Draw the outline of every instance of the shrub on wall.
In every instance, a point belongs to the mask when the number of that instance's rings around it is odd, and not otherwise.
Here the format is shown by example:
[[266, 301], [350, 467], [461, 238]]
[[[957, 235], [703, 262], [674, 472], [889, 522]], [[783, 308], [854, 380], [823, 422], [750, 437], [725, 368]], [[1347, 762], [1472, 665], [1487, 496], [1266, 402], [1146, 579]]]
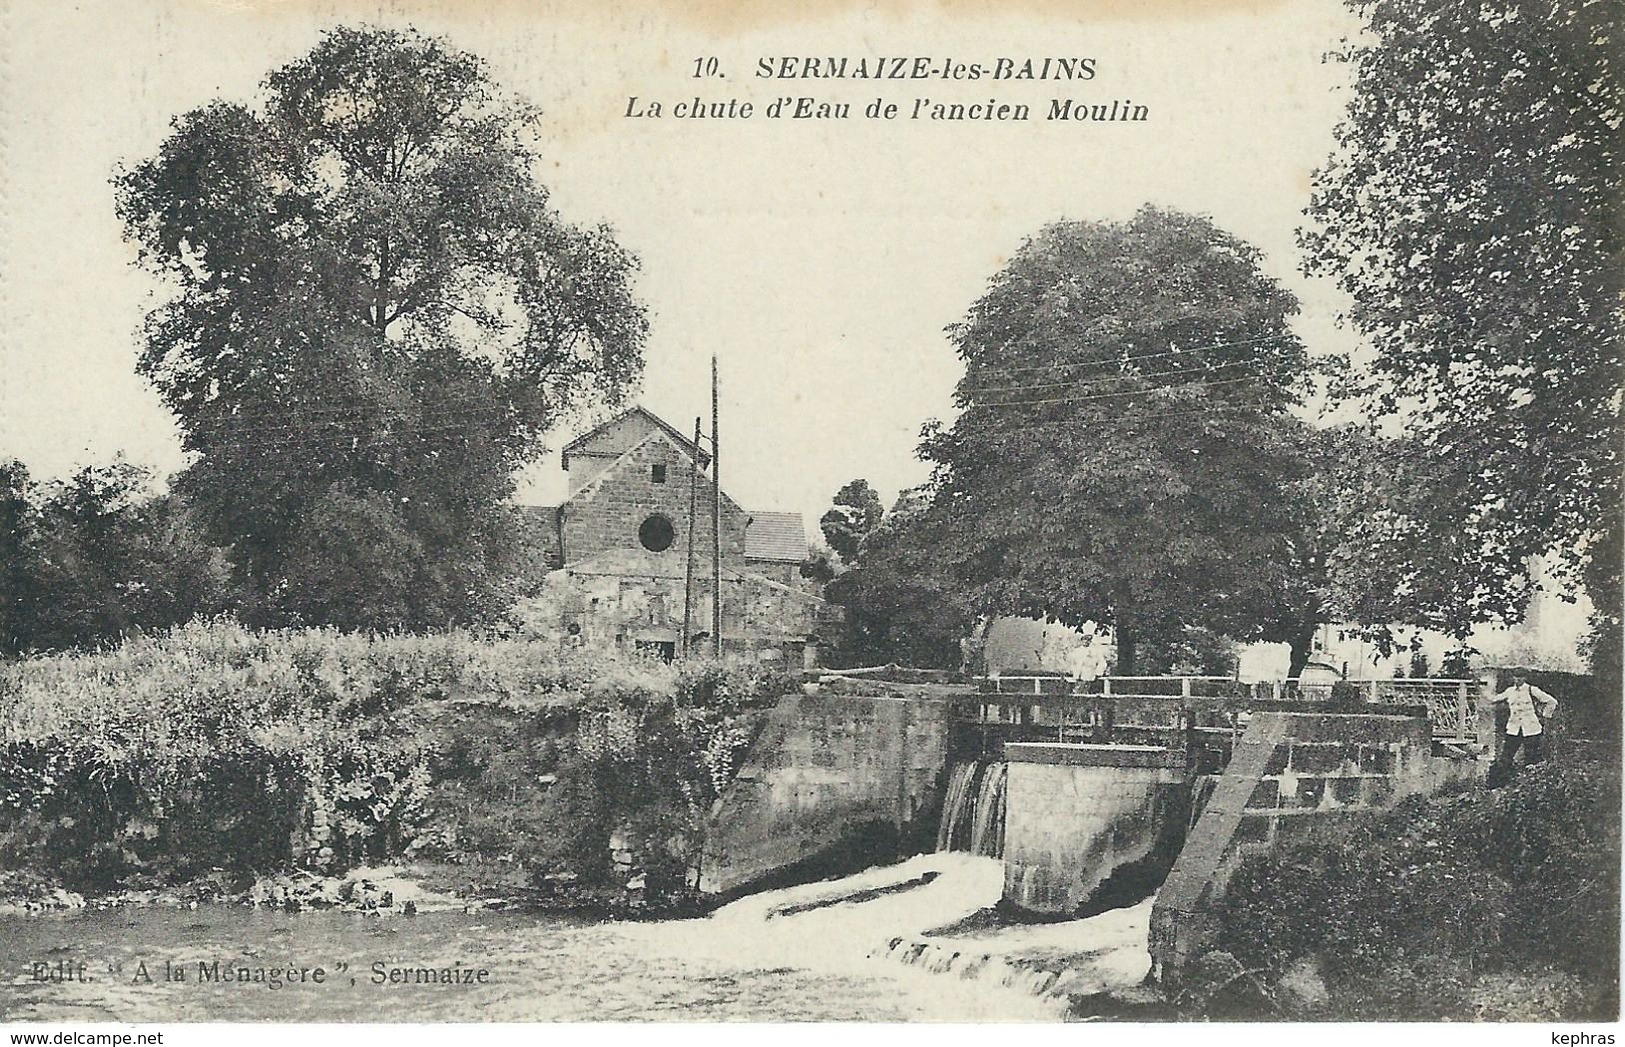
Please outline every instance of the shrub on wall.
[[653, 896], [682, 894], [697, 869], [706, 817], [717, 798], [738, 772], [740, 759], [763, 721], [759, 710], [790, 689], [791, 678], [749, 664], [694, 661], [677, 668], [669, 692], [634, 685], [600, 689], [583, 701], [576, 730], [561, 753], [556, 785], [548, 792], [542, 813], [547, 830], [527, 837], [528, 861], [541, 872], [570, 872], [590, 882], [609, 884], [622, 872], [611, 861], [611, 838], [620, 840]]
[[1524, 769], [1505, 789], [1477, 788], [1426, 799], [1413, 797], [1390, 812], [1324, 825], [1300, 841], [1245, 861], [1221, 902], [1218, 946], [1249, 966], [1284, 972], [1296, 961], [1312, 960], [1326, 973], [1332, 992], [1324, 1018], [1514, 1016], [1528, 1003], [1484, 1000], [1510, 990], [1487, 988], [1486, 978], [1532, 977], [1542, 993], [1570, 999], [1568, 1017], [1611, 1014], [1617, 1009], [1620, 847], [1617, 765], [1552, 763]]

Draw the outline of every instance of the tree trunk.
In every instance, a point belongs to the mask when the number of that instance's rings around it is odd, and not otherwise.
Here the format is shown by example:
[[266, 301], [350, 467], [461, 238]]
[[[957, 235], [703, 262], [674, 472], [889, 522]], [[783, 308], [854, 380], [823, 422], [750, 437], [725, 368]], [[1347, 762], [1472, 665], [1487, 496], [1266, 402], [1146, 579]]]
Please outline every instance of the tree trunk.
[[386, 333], [388, 324], [388, 317], [387, 313], [389, 301], [391, 255], [388, 237], [382, 237], [379, 246], [379, 274], [375, 290], [375, 305], [374, 326], [381, 333]]
[[1136, 642], [1133, 637], [1125, 634], [1119, 628], [1116, 639], [1116, 665], [1112, 674], [1119, 676], [1131, 676], [1135, 674]]
[[1313, 624], [1296, 631], [1289, 639], [1290, 655], [1288, 678], [1299, 679], [1312, 654], [1313, 642], [1316, 628]]

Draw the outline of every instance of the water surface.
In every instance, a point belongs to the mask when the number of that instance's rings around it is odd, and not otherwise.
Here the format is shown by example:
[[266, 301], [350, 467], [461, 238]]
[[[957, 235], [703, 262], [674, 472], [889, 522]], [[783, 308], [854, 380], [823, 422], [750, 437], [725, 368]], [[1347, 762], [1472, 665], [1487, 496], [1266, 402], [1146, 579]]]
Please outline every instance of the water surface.
[[[894, 963], [884, 958], [889, 939], [955, 921], [997, 900], [1002, 878], [997, 861], [958, 854], [927, 856], [839, 881], [755, 895], [697, 920], [593, 923], [551, 916], [451, 911], [379, 918], [331, 911], [291, 914], [224, 904], [189, 910], [152, 906], [29, 917], [0, 917], [0, 1018], [13, 1021], [644, 1021], [895, 1021], [1056, 1020], [1059, 1006], [1008, 987], [980, 984]], [[323, 984], [227, 980], [227, 971], [243, 968], [251, 980], [265, 970], [322, 967]], [[484, 980], [423, 984], [410, 972], [390, 984], [387, 971], [486, 970]], [[34, 965], [76, 972], [83, 963], [85, 981], [38, 981]], [[875, 897], [874, 887], [920, 880], [925, 872], [938, 874], [927, 883]], [[219, 964], [220, 980], [200, 976], [199, 963], [209, 973]], [[861, 892], [862, 902], [839, 902], [847, 893]], [[168, 980], [165, 961], [185, 980]]]

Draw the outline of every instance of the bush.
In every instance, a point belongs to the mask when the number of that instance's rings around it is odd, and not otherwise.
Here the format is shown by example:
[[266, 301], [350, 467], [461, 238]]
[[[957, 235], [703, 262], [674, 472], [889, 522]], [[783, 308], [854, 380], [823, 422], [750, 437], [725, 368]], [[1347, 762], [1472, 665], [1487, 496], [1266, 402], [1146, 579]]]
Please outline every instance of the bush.
[[1359, 711], [1366, 701], [1366, 694], [1357, 684], [1343, 680], [1337, 680], [1332, 685], [1327, 703], [1328, 709], [1334, 711]]
[[669, 694], [637, 687], [596, 692], [583, 703], [574, 735], [561, 754], [558, 780], [541, 808], [546, 830], [527, 838], [528, 860], [539, 872], [570, 872], [590, 883], [610, 883], [616, 872], [609, 862], [611, 835], [623, 837], [653, 896], [682, 894], [697, 867], [705, 820], [717, 798], [737, 774], [739, 761], [764, 719], [758, 710], [791, 688], [792, 678], [754, 666], [698, 661], [682, 665]]
[[545, 866], [601, 870], [610, 828], [638, 824], [652, 863], [692, 850], [691, 836], [749, 740], [752, 706], [775, 699], [787, 682], [755, 668], [692, 664], [679, 669], [612, 651], [560, 650], [548, 641], [488, 638], [461, 632], [421, 636], [370, 636], [326, 630], [253, 631], [221, 620], [197, 622], [100, 652], [39, 657], [0, 666], [0, 862], [59, 871], [68, 884], [94, 890], [147, 878], [174, 881], [210, 869], [260, 872], [307, 861], [335, 869], [408, 855], [532, 857]]
[[1341, 826], [1329, 822], [1288, 848], [1247, 861], [1229, 886], [1223, 905], [1221, 945], [1247, 965], [1282, 969], [1293, 960], [1309, 955], [1320, 956], [1331, 974], [1365, 969], [1412, 950], [1466, 955], [1483, 949], [1492, 922], [1474, 918], [1482, 905], [1498, 906], [1501, 885], [1487, 872], [1466, 861], [1436, 835], [1438, 825], [1423, 821], [1423, 804], [1408, 801], [1385, 818]]
[[1507, 788], [1474, 795], [1470, 816], [1457, 828], [1473, 858], [1509, 885], [1500, 945], [1505, 955], [1527, 961], [1548, 963], [1586, 977], [1606, 966], [1617, 984], [1620, 878], [1619, 768], [1594, 762], [1569, 764], [1553, 761], [1524, 769]]
[[[1411, 798], [1389, 812], [1327, 824], [1298, 842], [1245, 861], [1220, 904], [1218, 946], [1248, 965], [1281, 972], [1297, 959], [1311, 956], [1322, 966], [1332, 987], [1331, 1018], [1466, 1018], [1524, 1008], [1533, 1015], [1569, 999], [1573, 1017], [1614, 1014], [1617, 1009], [1620, 833], [1617, 765], [1558, 763], [1526, 768], [1510, 786], [1492, 792], [1479, 786], [1434, 798]], [[1525, 1004], [1495, 1004], [1507, 991], [1486, 989], [1489, 973], [1524, 988]]]

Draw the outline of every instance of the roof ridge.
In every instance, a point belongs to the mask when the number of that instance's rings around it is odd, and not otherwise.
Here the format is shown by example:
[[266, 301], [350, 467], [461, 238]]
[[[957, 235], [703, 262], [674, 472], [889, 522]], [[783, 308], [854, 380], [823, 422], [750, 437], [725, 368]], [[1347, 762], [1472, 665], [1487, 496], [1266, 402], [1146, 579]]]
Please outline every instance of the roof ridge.
[[[595, 476], [575, 491], [571, 493], [561, 502], [561, 506], [570, 503], [598, 487], [614, 472], [619, 469], [629, 456], [641, 449], [656, 437], [670, 441], [670, 435], [658, 429], [648, 433], [642, 438], [619, 454]], [[681, 451], [682, 447], [676, 448]]]
[[689, 450], [701, 463], [703, 468], [709, 463], [710, 455], [689, 437], [642, 404], [635, 404], [573, 439], [562, 448], [561, 455], [566, 456], [602, 432], [636, 414], [642, 414], [681, 446]]

